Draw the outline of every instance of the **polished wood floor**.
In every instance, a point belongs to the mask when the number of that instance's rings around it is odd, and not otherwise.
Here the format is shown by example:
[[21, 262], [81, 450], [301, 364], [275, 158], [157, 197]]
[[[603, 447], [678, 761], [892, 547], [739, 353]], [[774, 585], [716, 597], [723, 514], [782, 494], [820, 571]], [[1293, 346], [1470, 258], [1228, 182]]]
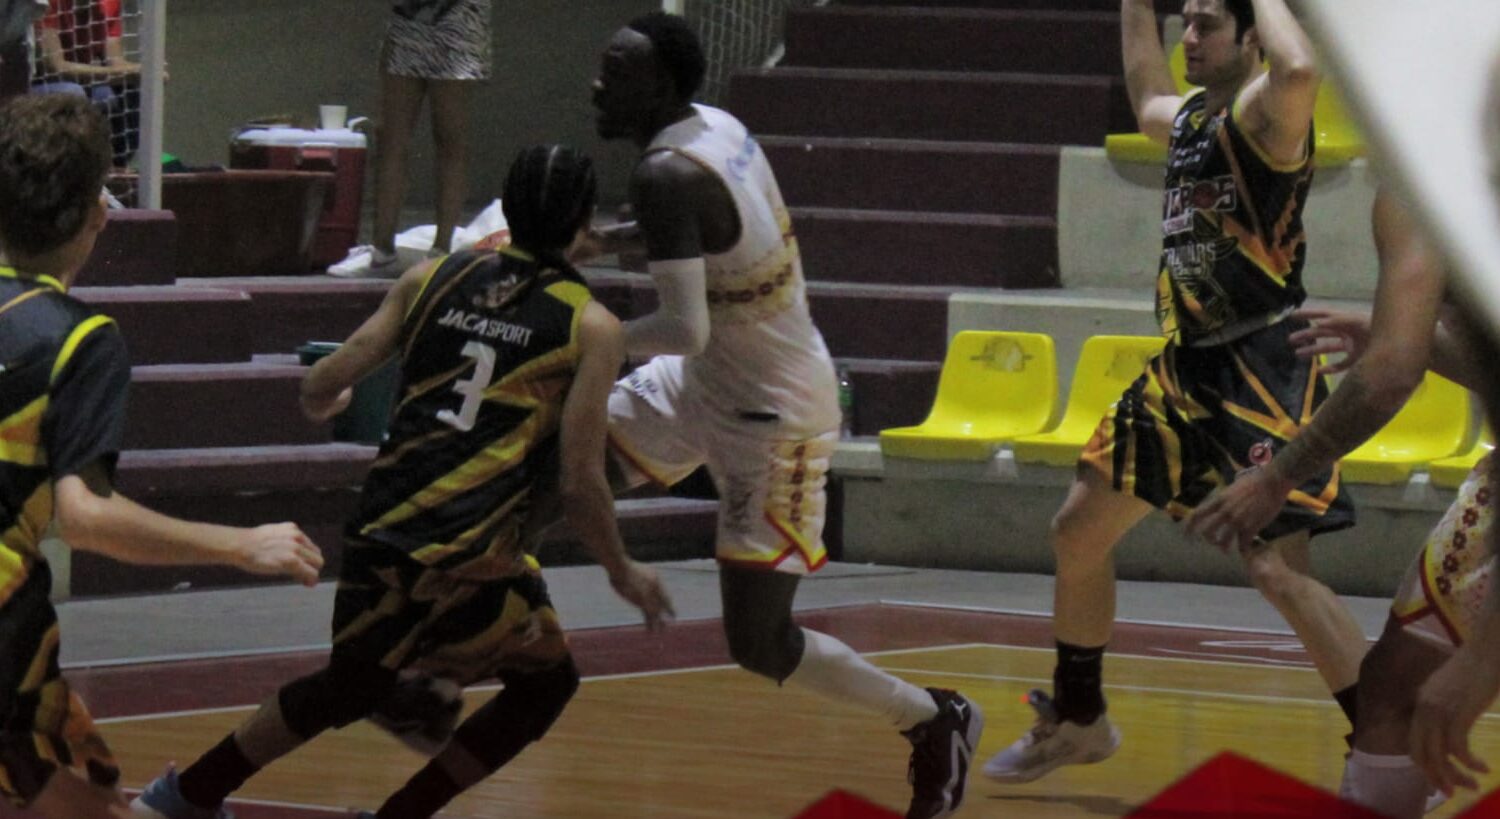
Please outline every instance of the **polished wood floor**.
[[[863, 713], [792, 688], [779, 689], [736, 669], [668, 661], [683, 649], [694, 660], [723, 661], [714, 623], [680, 624], [666, 643], [625, 630], [575, 636], [581, 664], [590, 677], [551, 734], [508, 767], [455, 802], [446, 816], [653, 819], [728, 817], [786, 819], [834, 787], [851, 790], [893, 808], [904, 808], [907, 745], [895, 732]], [[1237, 751], [1327, 789], [1337, 788], [1348, 725], [1293, 643], [1282, 637], [1123, 626], [1105, 670], [1111, 713], [1126, 738], [1117, 757], [1100, 765], [1066, 768], [1035, 784], [1003, 787], [975, 777], [963, 817], [1120, 817], [1222, 749]], [[867, 652], [896, 643], [904, 648], [870, 654], [872, 661], [918, 684], [959, 688], [984, 707], [989, 721], [981, 750], [987, 758], [1030, 726], [1022, 695], [1049, 682], [1053, 653], [1044, 647], [1045, 620], [881, 606], [819, 612], [814, 623]], [[350, 807], [372, 808], [421, 764], [418, 758], [366, 725], [325, 736], [259, 775], [243, 791], [242, 818], [344, 816]], [[188, 761], [231, 729], [247, 710], [216, 702], [222, 707], [170, 715], [158, 695], [156, 705], [127, 708], [116, 702], [103, 730], [126, 770], [127, 785], [138, 786], [171, 760]], [[1500, 719], [1484, 718], [1474, 740], [1480, 755], [1500, 763]], [[226, 692], [242, 674], [223, 669], [205, 676], [244, 707], [260, 698]], [[1433, 815], [1453, 816], [1474, 799], [1468, 796]], [[630, 673], [598, 675], [600, 667], [633, 667]], [[481, 689], [468, 695], [472, 707], [490, 695]], [[105, 685], [96, 679], [79, 684], [85, 690]], [[313, 656], [292, 664], [317, 665]]]

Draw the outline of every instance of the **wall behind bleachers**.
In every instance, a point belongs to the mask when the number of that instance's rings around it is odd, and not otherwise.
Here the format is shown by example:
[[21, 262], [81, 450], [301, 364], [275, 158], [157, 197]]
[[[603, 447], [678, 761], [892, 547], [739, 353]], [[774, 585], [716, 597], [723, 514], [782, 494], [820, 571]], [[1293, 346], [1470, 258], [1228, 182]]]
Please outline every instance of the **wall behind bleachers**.
[[[256, 116], [291, 113], [313, 119], [320, 103], [346, 103], [353, 115], [374, 115], [378, 108], [378, 60], [390, 4], [382, 0], [189, 0], [168, 5], [168, 81], [164, 148], [190, 164], [226, 163], [229, 134], [236, 125]], [[617, 143], [606, 146], [594, 134], [588, 86], [596, 70], [598, 53], [611, 32], [635, 15], [661, 6], [651, 0], [493, 0], [494, 75], [475, 95], [471, 123], [470, 202], [483, 203], [498, 195], [509, 160], [526, 143], [563, 140], [590, 152], [599, 163], [605, 201], [620, 201], [634, 147]], [[431, 142], [424, 116], [414, 147], [408, 206], [430, 206], [433, 199]]]

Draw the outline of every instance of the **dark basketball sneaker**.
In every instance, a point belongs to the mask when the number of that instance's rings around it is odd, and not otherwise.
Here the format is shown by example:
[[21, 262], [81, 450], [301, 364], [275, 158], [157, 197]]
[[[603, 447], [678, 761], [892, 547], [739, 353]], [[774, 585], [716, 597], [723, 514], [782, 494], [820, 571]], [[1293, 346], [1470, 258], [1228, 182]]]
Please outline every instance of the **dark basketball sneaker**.
[[390, 696], [376, 708], [369, 718], [372, 723], [385, 730], [412, 750], [429, 757], [435, 756], [447, 743], [452, 736], [462, 711], [462, 689], [451, 681], [422, 674], [403, 673]]
[[935, 717], [902, 733], [914, 745], [909, 765], [908, 779], [913, 788], [913, 797], [906, 815], [907, 819], [938, 819], [952, 815], [962, 803], [969, 766], [983, 730], [984, 720], [982, 709], [955, 691], [929, 688], [939, 710]]

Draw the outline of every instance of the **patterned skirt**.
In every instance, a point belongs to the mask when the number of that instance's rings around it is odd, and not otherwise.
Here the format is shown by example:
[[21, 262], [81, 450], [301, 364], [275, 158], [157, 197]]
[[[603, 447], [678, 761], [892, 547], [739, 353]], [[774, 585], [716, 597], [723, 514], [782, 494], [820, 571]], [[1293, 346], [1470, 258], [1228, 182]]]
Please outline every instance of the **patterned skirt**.
[[454, 0], [434, 19], [394, 15], [388, 27], [382, 62], [382, 69], [390, 75], [433, 80], [483, 80], [489, 78], [491, 70], [491, 0]]

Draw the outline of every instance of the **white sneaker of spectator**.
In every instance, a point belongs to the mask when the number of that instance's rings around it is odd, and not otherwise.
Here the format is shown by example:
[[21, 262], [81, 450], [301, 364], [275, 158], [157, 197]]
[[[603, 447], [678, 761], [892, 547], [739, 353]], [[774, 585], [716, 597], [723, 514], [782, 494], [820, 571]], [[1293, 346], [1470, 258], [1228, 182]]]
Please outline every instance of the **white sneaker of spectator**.
[[389, 253], [370, 245], [361, 245], [352, 248], [343, 260], [329, 267], [327, 271], [329, 275], [340, 277], [359, 278], [394, 278], [399, 276], [407, 265], [403, 264], [399, 252]]

